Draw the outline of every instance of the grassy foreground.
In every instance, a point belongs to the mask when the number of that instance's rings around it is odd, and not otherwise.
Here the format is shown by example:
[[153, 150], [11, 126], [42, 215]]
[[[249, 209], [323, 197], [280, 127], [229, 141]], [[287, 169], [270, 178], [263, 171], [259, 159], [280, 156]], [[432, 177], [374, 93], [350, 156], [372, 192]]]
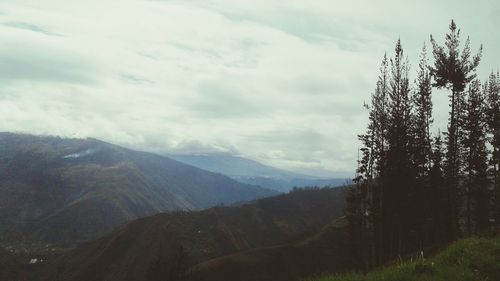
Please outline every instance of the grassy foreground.
[[434, 257], [429, 259], [420, 258], [415, 261], [409, 261], [388, 267], [379, 269], [365, 275], [357, 273], [344, 274], [333, 276], [327, 276], [317, 279], [312, 279], [308, 281], [432, 281], [496, 281], [500, 280], [500, 236], [494, 239], [478, 238], [470, 238], [459, 241], [451, 245]]

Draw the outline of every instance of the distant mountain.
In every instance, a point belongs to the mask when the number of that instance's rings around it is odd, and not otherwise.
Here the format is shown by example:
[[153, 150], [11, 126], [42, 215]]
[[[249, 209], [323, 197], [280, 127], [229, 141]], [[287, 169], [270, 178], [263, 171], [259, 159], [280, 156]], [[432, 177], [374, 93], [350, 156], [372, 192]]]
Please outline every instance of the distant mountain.
[[256, 161], [237, 156], [217, 154], [194, 155], [182, 154], [172, 154], [168, 156], [181, 162], [206, 170], [226, 175], [240, 182], [260, 186], [282, 192], [286, 192], [295, 187], [318, 186], [339, 186], [350, 182], [344, 178], [320, 178], [280, 169], [268, 166], [260, 163]]
[[271, 177], [281, 179], [303, 178], [307, 176], [292, 172], [283, 170], [265, 165], [253, 160], [237, 156], [218, 154], [191, 155], [185, 154], [173, 154], [168, 156], [178, 161], [192, 165], [209, 171], [221, 173], [234, 177]]
[[93, 139], [67, 139], [5, 133], [0, 133], [0, 242], [4, 245], [13, 246], [17, 243], [23, 247], [32, 242], [41, 245], [48, 243], [66, 243], [71, 244], [96, 238], [110, 231], [121, 224], [134, 219], [165, 211], [201, 209], [220, 204], [228, 204], [273, 195], [274, 191], [238, 182], [220, 174], [211, 173], [155, 154], [135, 151]]
[[233, 179], [243, 183], [260, 186], [266, 188], [275, 190], [281, 192], [286, 192], [296, 187], [312, 187], [316, 186], [319, 187], [332, 186], [332, 187], [345, 185], [351, 182], [347, 179], [334, 178], [328, 179], [312, 179], [304, 178], [282, 179], [273, 178], [257, 177], [233, 177]]
[[[39, 275], [45, 280], [85, 281], [89, 280], [98, 281], [105, 280], [109, 281], [164, 280], [177, 281], [180, 274], [197, 264], [215, 258], [255, 248], [290, 243], [318, 233], [325, 225], [342, 216], [345, 203], [343, 189], [339, 188], [296, 190], [289, 194], [263, 199], [239, 206], [227, 207], [216, 207], [201, 211], [191, 212], [177, 212], [157, 215], [133, 221], [102, 238], [71, 251], [47, 263], [47, 272]], [[337, 239], [336, 234], [326, 239]], [[222, 278], [221, 280], [239, 280], [228, 278]]]

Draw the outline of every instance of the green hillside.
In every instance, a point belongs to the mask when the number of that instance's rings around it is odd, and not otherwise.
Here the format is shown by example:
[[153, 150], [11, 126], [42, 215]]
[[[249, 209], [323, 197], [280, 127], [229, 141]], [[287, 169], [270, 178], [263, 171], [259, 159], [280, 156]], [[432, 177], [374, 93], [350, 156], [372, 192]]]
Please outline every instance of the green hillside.
[[454, 243], [442, 251], [434, 257], [427, 259], [421, 256], [409, 261], [403, 262], [384, 268], [376, 270], [365, 275], [355, 273], [332, 276], [328, 276], [317, 279], [311, 279], [308, 281], [432, 281], [493, 281], [500, 280], [500, 236], [494, 239], [478, 238], [469, 238]]

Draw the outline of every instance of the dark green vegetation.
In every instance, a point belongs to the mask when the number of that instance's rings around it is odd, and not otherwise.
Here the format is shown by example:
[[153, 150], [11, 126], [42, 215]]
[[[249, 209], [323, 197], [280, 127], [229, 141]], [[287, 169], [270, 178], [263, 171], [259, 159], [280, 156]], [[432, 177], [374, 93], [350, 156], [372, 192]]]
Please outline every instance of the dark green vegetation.
[[[253, 203], [232, 207], [215, 207], [203, 211], [160, 214], [131, 222], [100, 239], [82, 246], [47, 262], [43, 280], [66, 280], [70, 281], [85, 280], [177, 280], [175, 276], [182, 276], [192, 266], [210, 259], [256, 248], [273, 246], [301, 240], [303, 241], [292, 246], [310, 255], [316, 255], [315, 251], [331, 241], [344, 240], [346, 235], [335, 227], [322, 230], [324, 226], [342, 215], [344, 206], [344, 190], [340, 188], [318, 189], [296, 190], [288, 194], [259, 200]], [[338, 251], [326, 252], [341, 247], [334, 243], [316, 254], [320, 257], [332, 257]], [[298, 262], [302, 252], [296, 252], [295, 256]], [[334, 264], [340, 257], [327, 262]], [[306, 241], [301, 239], [316, 234]], [[315, 268], [304, 268], [306, 273]], [[333, 232], [333, 236], [325, 235]]]
[[353, 262], [349, 253], [346, 221], [342, 218], [326, 226], [319, 232], [304, 239], [291, 243], [278, 246], [252, 250], [237, 254], [211, 260], [200, 264], [191, 269], [186, 279], [192, 281], [210, 281], [227, 280], [250, 281], [298, 281], [308, 277], [328, 272], [339, 272], [352, 268]]
[[44, 272], [46, 270], [45, 266], [45, 262], [58, 255], [55, 253], [27, 253], [11, 252], [0, 248], [0, 280], [13, 281], [39, 280], [40, 273]]
[[23, 260], [19, 257], [5, 250], [0, 248], [0, 280], [14, 280], [22, 275], [24, 269], [23, 266]]
[[408, 261], [374, 271], [365, 275], [361, 274], [344, 274], [316, 279], [313, 281], [415, 281], [419, 280], [423, 281], [427, 280], [438, 281], [469, 281], [500, 280], [500, 238], [493, 239], [477, 238], [470, 238], [456, 242], [431, 259], [426, 259], [421, 256], [416, 258], [412, 261]]
[[216, 154], [208, 155], [170, 155], [169, 157], [184, 163], [206, 170], [226, 175], [240, 182], [264, 187], [282, 192], [287, 192], [296, 187], [319, 186], [338, 186], [346, 184], [351, 179], [335, 178], [319, 178], [288, 171], [267, 166], [255, 161], [236, 156]]
[[[484, 84], [475, 75], [482, 56], [482, 46], [476, 55], [472, 54], [469, 39], [461, 43], [460, 31], [452, 20], [443, 45], [431, 37], [433, 63], [429, 63], [425, 44], [422, 51], [415, 84], [411, 84], [409, 65], [400, 40], [396, 44], [394, 57], [384, 56], [377, 84], [370, 105], [366, 106], [369, 111], [369, 120], [366, 132], [358, 137], [363, 145], [356, 178], [356, 187], [351, 189], [348, 196], [347, 217], [349, 221], [352, 252], [358, 256], [359, 267], [366, 270], [395, 258], [451, 242], [458, 238], [493, 231], [500, 226], [500, 153], [500, 76], [492, 73]], [[435, 88], [449, 90], [450, 117], [446, 133], [432, 135], [433, 113], [432, 92]]]
[[250, 185], [242, 184], [222, 175], [209, 172], [163, 157], [148, 153], [134, 151], [93, 139], [67, 139], [0, 133], [0, 242], [6, 247], [18, 249], [44, 247], [49, 244], [72, 245], [78, 242], [94, 239], [131, 220], [164, 211], [179, 210], [196, 210], [220, 204], [226, 204], [273, 195], [273, 191]]

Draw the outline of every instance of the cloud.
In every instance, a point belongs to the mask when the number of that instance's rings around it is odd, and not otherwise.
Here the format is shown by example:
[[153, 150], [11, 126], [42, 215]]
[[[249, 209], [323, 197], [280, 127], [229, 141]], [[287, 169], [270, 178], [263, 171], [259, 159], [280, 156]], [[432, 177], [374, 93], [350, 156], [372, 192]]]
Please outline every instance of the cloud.
[[239, 155], [240, 153], [237, 148], [223, 141], [219, 141], [215, 143], [204, 143], [198, 140], [184, 140], [172, 146], [169, 150], [169, 153], [178, 154], [190, 154], [194, 155], [205, 154], [231, 155]]
[[256, 100], [251, 98], [251, 89], [242, 87], [236, 83], [229, 83], [221, 81], [201, 81], [196, 87], [196, 93], [186, 104], [193, 114], [201, 117], [202, 118], [243, 118], [265, 114], [268, 108], [265, 104], [260, 103]]
[[[492, 50], [500, 49], [500, 39], [492, 36], [500, 22], [492, 11], [498, 10], [500, 4], [488, 0], [457, 4], [451, 1], [406, 3], [394, 1], [291, 1], [195, 0], [189, 1], [97, 0], [79, 1], [47, 0], [4, 0], [0, 9], [0, 111], [2, 115], [0, 130], [19, 131], [77, 137], [94, 137], [135, 148], [158, 152], [195, 153], [232, 153], [246, 156], [269, 164], [300, 171], [333, 171], [332, 175], [352, 175], [356, 162], [358, 143], [355, 136], [364, 130], [367, 115], [362, 106], [374, 88], [381, 59], [385, 51], [390, 55], [398, 37], [402, 38], [404, 46], [414, 65], [423, 42], [432, 34], [442, 40], [451, 17], [457, 19], [463, 34], [470, 34], [474, 48], [481, 42], [485, 44], [485, 56], [480, 74], [483, 78], [492, 69], [499, 68], [500, 60]], [[435, 99], [437, 124], [442, 126], [446, 120], [446, 94], [438, 93]], [[490, 12], [480, 17], [471, 16], [470, 10], [486, 6]]]
[[42, 27], [32, 24], [24, 22], [8, 21], [10, 22], [5, 22], [3, 25], [14, 28], [22, 29], [31, 31], [41, 33], [45, 35], [56, 36], [57, 34], [51, 32]]

